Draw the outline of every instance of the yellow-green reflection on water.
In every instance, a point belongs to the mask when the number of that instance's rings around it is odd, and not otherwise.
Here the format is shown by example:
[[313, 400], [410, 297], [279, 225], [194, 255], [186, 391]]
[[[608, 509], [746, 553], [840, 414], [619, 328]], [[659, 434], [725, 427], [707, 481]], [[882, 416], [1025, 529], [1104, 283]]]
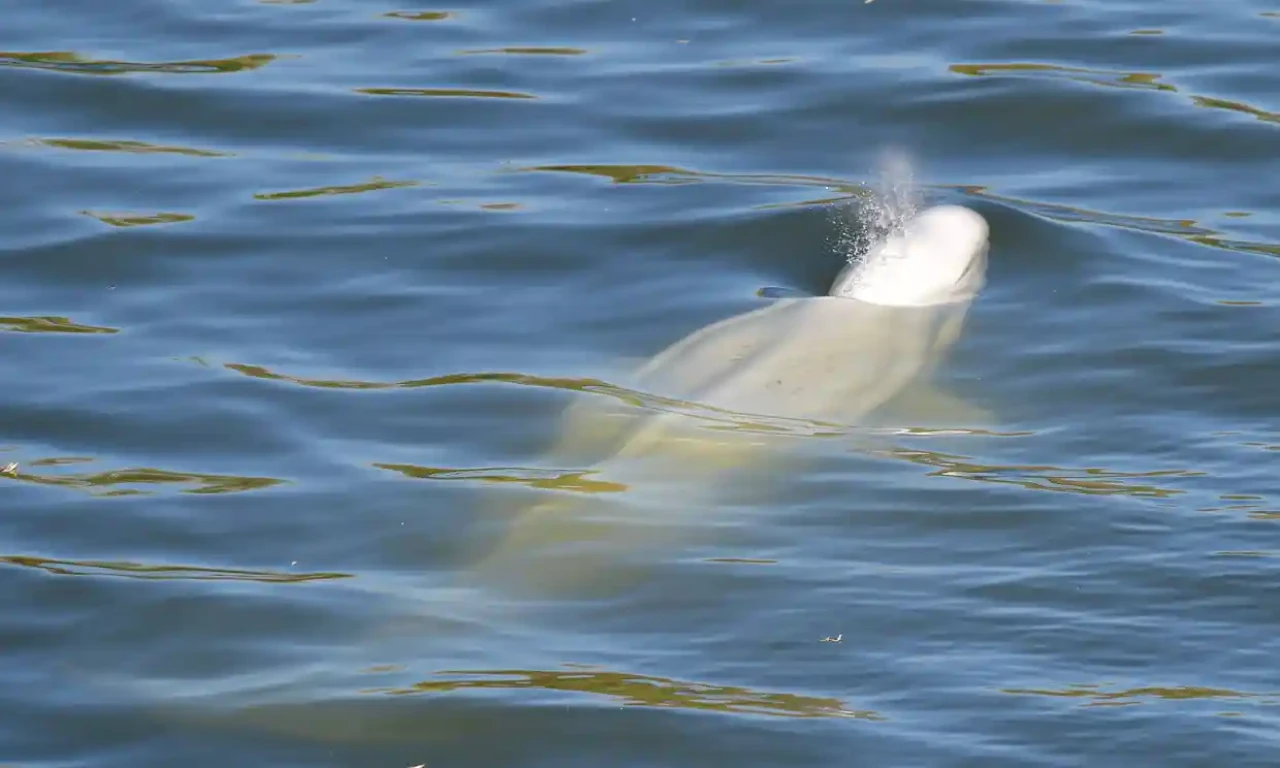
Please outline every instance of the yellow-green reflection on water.
[[456, 480], [503, 484], [518, 484], [536, 488], [592, 493], [613, 493], [625, 491], [629, 487], [624, 484], [590, 479], [587, 475], [598, 474], [593, 471], [565, 471], [546, 469], [507, 467], [459, 469], [437, 468], [403, 464], [373, 463], [373, 467], [398, 473], [408, 478], [439, 480]]
[[1274, 693], [1260, 694], [1225, 689], [1193, 686], [1178, 686], [1164, 687], [1150, 686], [1108, 691], [1099, 685], [1081, 684], [1058, 689], [1027, 689], [1019, 688], [1001, 689], [1005, 693], [1015, 695], [1028, 695], [1085, 700], [1083, 706], [1134, 706], [1146, 701], [1215, 700], [1227, 699], [1242, 700], [1255, 700], [1262, 704], [1271, 705], [1279, 703]]
[[572, 173], [605, 178], [620, 184], [653, 184], [676, 185], [704, 183], [720, 183], [737, 185], [788, 188], [820, 188], [832, 193], [816, 198], [793, 201], [763, 203], [752, 207], [757, 210], [798, 207], [823, 206], [865, 197], [869, 191], [858, 182], [826, 177], [778, 174], [742, 174], [707, 172], [665, 165], [635, 164], [566, 164], [517, 168], [515, 172], [541, 172]]
[[[1163, 76], [1157, 73], [1125, 72], [1035, 63], [981, 63], [977, 64], [954, 64], [949, 66], [950, 72], [971, 76], [1040, 76], [1057, 77], [1107, 87], [1148, 89], [1167, 92], [1182, 93], [1180, 89], [1170, 84], [1157, 82]], [[1280, 114], [1260, 109], [1240, 102], [1192, 94], [1185, 94], [1195, 106], [1232, 111], [1249, 115], [1265, 122], [1280, 123]]]
[[74, 322], [68, 318], [59, 316], [42, 316], [22, 317], [0, 316], [0, 331], [31, 333], [105, 334], [120, 333], [119, 329], [109, 327], [85, 325]]
[[0, 564], [34, 568], [56, 575], [112, 577], [152, 580], [250, 581], [268, 583], [296, 583], [347, 578], [353, 578], [353, 574], [330, 572], [289, 573], [272, 571], [169, 565], [150, 565], [126, 561], [69, 560], [13, 555], [0, 556]]
[[1271, 511], [1261, 510], [1250, 511], [1248, 515], [1251, 519], [1262, 520], [1280, 520], [1280, 510]]
[[151, 63], [89, 59], [71, 51], [35, 52], [10, 52], [0, 51], [0, 66], [30, 67], [68, 73], [95, 75], [115, 75], [140, 73], [187, 74], [230, 73], [254, 70], [264, 66], [278, 57], [270, 54], [253, 54], [223, 59], [178, 61]]
[[1166, 498], [1185, 493], [1185, 490], [1132, 481], [1166, 477], [1188, 478], [1204, 476], [1206, 473], [1187, 470], [1163, 470], [1144, 472], [1122, 472], [1098, 468], [1066, 468], [1048, 465], [991, 465], [972, 462], [968, 457], [918, 449], [896, 448], [885, 452], [886, 455], [937, 469], [931, 476], [945, 476], [992, 483], [1016, 485], [1027, 489], [1077, 493], [1089, 495], [1128, 495], [1132, 496]]
[[402, 88], [380, 87], [367, 87], [354, 89], [359, 93], [378, 96], [411, 96], [457, 98], [490, 98], [530, 100], [538, 98], [532, 94], [510, 91], [466, 89], [452, 88]]
[[[855, 719], [876, 722], [888, 719], [877, 711], [849, 709], [840, 699], [675, 680], [668, 678], [599, 670], [585, 665], [563, 664], [564, 670], [448, 670], [438, 673], [443, 679], [423, 681], [409, 686], [362, 689], [356, 698], [332, 697], [300, 702], [282, 702], [242, 705], [230, 710], [195, 699], [190, 703], [180, 699], [157, 702], [152, 711], [161, 720], [237, 732], [249, 730], [324, 743], [434, 745], [439, 748], [471, 739], [493, 739], [520, 709], [519, 693], [546, 691], [604, 700], [604, 705], [669, 709], [744, 717]], [[401, 666], [390, 664], [361, 672], [397, 674]], [[433, 696], [417, 707], [403, 697]], [[570, 702], [557, 707], [568, 717], [574, 717], [574, 708]], [[453, 694], [463, 702], [439, 698]], [[470, 690], [488, 696], [468, 697]], [[588, 701], [584, 714], [597, 702]]]
[[413, 181], [393, 181], [374, 176], [369, 182], [349, 185], [337, 185], [306, 189], [254, 194], [255, 200], [270, 201], [353, 194], [381, 190], [416, 187], [421, 182]]
[[28, 468], [90, 463], [95, 459], [79, 457], [55, 457], [24, 462], [19, 470], [3, 476], [3, 478], [43, 485], [84, 491], [96, 496], [107, 497], [145, 495], [155, 492], [149, 487], [170, 485], [189, 486], [181, 489], [183, 493], [200, 494], [216, 494], [240, 492], [267, 488], [287, 482], [274, 478], [171, 471], [153, 468], [126, 468], [93, 473], [43, 474], [32, 472]]
[[518, 55], [581, 56], [589, 52], [585, 49], [570, 47], [511, 46], [507, 47], [480, 49], [466, 49], [458, 51], [458, 55], [491, 55], [495, 54]]
[[596, 379], [543, 377], [514, 373], [497, 372], [493, 373], [467, 373], [451, 374], [423, 379], [388, 382], [330, 379], [312, 379], [277, 373], [261, 366], [232, 363], [226, 363], [223, 367], [251, 377], [321, 388], [368, 390], [398, 389], [473, 383], [509, 383], [581, 391], [589, 391], [612, 388], [606, 383]]
[[1229, 110], [1249, 115], [1265, 122], [1280, 123], [1280, 113], [1266, 111], [1240, 102], [1210, 97], [1192, 95], [1191, 99], [1197, 106]]
[[838, 437], [849, 433], [849, 427], [805, 419], [776, 417], [737, 413], [692, 402], [673, 399], [629, 389], [597, 379], [548, 377], [504, 372], [451, 374], [424, 379], [393, 382], [379, 382], [351, 380], [310, 379], [273, 372], [265, 367], [225, 362], [224, 367], [251, 377], [321, 388], [359, 390], [405, 389], [463, 384], [500, 383], [556, 389], [606, 396], [626, 405], [653, 411], [674, 412], [700, 419], [706, 429], [818, 437]]
[[541, 172], [572, 173], [606, 178], [616, 183], [687, 184], [705, 182], [717, 182], [752, 185], [818, 187], [860, 195], [866, 193], [858, 183], [834, 178], [803, 175], [773, 174], [739, 174], [698, 171], [674, 166], [646, 164], [560, 164], [517, 168], [516, 172]]
[[406, 20], [417, 21], [439, 21], [449, 19], [457, 16], [457, 13], [449, 11], [396, 11], [384, 13], [384, 17]]
[[1166, 91], [1176, 91], [1175, 86], [1157, 82], [1162, 75], [1156, 73], [1128, 72], [1034, 63], [978, 63], [974, 64], [954, 64], [947, 67], [951, 72], [968, 76], [1007, 75], [1020, 75], [1059, 76], [1071, 80], [1109, 87], [1150, 89]]
[[168, 145], [162, 145], [130, 140], [102, 140], [55, 138], [41, 138], [34, 140], [39, 144], [55, 148], [88, 151], [109, 151], [139, 154], [174, 154], [187, 156], [213, 158], [232, 157], [231, 153]]
[[704, 174], [672, 166], [639, 164], [635, 165], [612, 165], [592, 164], [590, 165], [554, 165], [526, 167], [518, 170], [529, 172], [554, 172], [584, 174], [607, 178], [616, 183], [691, 183]]
[[620, 700], [624, 706], [656, 707], [714, 711], [731, 714], [746, 714], [804, 718], [837, 717], [883, 720], [882, 716], [871, 710], [849, 710], [840, 699], [783, 693], [758, 692], [745, 687], [712, 685], [637, 674], [573, 669], [568, 671], [508, 670], [445, 670], [438, 674], [452, 679], [424, 681], [404, 688], [375, 688], [365, 692], [398, 695], [447, 693], [471, 690], [507, 690], [538, 689], [595, 695]]
[[454, 206], [472, 205], [479, 210], [505, 212], [520, 210], [524, 208], [523, 204], [512, 202], [503, 202], [475, 203], [471, 201], [456, 199], [445, 199], [436, 201], [441, 205]]
[[797, 57], [778, 57], [780, 58], [736, 60], [727, 60], [714, 62], [712, 66], [730, 68], [743, 67], [783, 65], [797, 62], [801, 59]]
[[148, 214], [134, 213], [109, 213], [84, 210], [82, 214], [114, 227], [124, 228], [129, 227], [179, 223], [195, 220], [195, 215], [169, 212], [160, 212]]

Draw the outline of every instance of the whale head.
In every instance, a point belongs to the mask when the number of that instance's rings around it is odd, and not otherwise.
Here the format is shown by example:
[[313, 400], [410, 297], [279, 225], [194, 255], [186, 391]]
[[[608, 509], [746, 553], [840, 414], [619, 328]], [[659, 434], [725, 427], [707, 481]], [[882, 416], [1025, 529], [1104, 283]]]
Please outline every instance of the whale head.
[[873, 246], [864, 258], [846, 267], [836, 278], [828, 295], [860, 300], [872, 304], [891, 306], [931, 306], [972, 300], [984, 285], [989, 226], [981, 215], [965, 207], [946, 205], [927, 209], [907, 222], [904, 227]]

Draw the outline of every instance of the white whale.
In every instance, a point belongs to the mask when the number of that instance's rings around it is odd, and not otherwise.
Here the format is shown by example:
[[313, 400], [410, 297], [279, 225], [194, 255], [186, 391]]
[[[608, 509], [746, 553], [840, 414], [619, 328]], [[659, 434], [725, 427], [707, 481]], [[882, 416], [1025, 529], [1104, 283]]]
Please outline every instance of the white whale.
[[757, 466], [764, 449], [776, 446], [788, 422], [856, 426], [927, 376], [960, 333], [968, 309], [985, 284], [989, 226], [980, 214], [964, 207], [948, 205], [926, 209], [838, 274], [827, 296], [785, 299], [702, 328], [658, 354], [625, 382], [627, 388], [653, 397], [647, 407], [631, 407], [597, 395], [568, 409], [559, 441], [547, 462], [559, 466], [593, 465], [600, 488], [627, 489], [614, 495], [558, 492], [515, 518], [502, 541], [479, 564], [478, 572], [509, 571], [508, 577], [526, 583], [549, 567], [574, 580], [598, 578], [598, 568], [617, 561], [622, 553], [606, 545], [620, 539], [632, 553], [636, 542], [670, 540], [672, 526], [712, 500], [716, 489], [731, 484], [731, 470]]

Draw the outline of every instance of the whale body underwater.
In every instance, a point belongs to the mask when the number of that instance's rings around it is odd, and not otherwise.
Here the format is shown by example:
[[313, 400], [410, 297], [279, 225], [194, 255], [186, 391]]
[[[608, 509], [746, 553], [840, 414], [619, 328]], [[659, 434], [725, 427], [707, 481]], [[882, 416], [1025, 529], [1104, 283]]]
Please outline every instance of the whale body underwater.
[[[535, 571], [555, 570], [576, 582], [635, 549], [639, 542], [671, 541], [678, 526], [714, 499], [714, 493], [734, 485], [735, 472], [779, 463], [777, 422], [858, 427], [879, 409], [926, 379], [960, 335], [969, 307], [985, 285], [989, 229], [983, 216], [963, 206], [947, 205], [925, 209], [876, 243], [839, 273], [825, 296], [779, 299], [766, 306], [705, 326], [667, 348], [619, 383], [652, 399], [640, 404], [589, 394], [566, 410], [558, 439], [545, 460], [548, 466], [590, 467], [591, 481], [580, 488], [622, 491], [615, 494], [553, 490], [510, 520], [500, 541], [477, 564], [477, 573], [506, 573], [505, 582], [531, 583]], [[624, 551], [607, 546], [609, 541], [623, 541]]]

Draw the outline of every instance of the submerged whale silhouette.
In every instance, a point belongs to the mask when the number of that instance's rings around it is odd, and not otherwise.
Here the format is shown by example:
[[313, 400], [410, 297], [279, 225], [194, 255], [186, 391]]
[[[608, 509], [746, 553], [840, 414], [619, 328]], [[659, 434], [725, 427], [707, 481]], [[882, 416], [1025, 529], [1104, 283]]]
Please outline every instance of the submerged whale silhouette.
[[865, 256], [840, 272], [826, 296], [785, 299], [702, 328], [658, 354], [625, 382], [627, 388], [654, 398], [647, 408], [627, 407], [608, 398], [592, 397], [567, 409], [560, 438], [547, 460], [560, 465], [591, 463], [602, 481], [595, 487], [627, 490], [614, 496], [631, 504], [643, 498], [643, 510], [618, 510], [605, 496], [559, 492], [516, 517], [502, 541], [478, 563], [477, 572], [511, 571], [509, 576], [524, 584], [547, 565], [576, 580], [589, 578], [587, 560], [612, 560], [619, 554], [603, 546], [606, 539], [624, 537], [629, 549], [636, 541], [664, 539], [677, 519], [672, 513], [708, 502], [708, 493], [731, 480], [731, 470], [747, 466], [777, 439], [778, 421], [817, 424], [855, 426], [925, 377], [959, 336], [968, 308], [985, 283], [989, 228], [982, 216], [967, 208], [949, 205], [926, 209], [871, 247]]

